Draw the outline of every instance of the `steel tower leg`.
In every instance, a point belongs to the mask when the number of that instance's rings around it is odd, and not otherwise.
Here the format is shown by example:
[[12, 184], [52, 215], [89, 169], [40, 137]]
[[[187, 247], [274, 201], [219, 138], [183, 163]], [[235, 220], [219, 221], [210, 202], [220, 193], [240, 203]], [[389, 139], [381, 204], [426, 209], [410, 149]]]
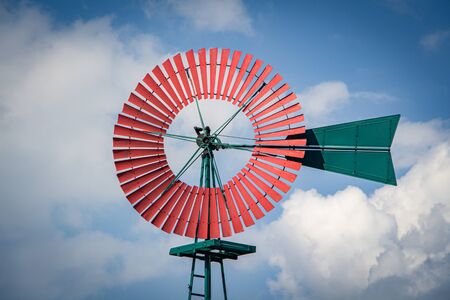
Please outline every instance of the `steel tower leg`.
[[222, 277], [222, 283], [223, 287], [224, 299], [227, 300], [227, 295], [225, 279], [225, 275], [223, 263], [223, 260], [220, 260], [221, 273]]
[[[205, 253], [204, 270], [205, 268], [204, 273], [205, 278], [204, 283], [204, 295], [205, 295], [204, 299], [209, 300], [211, 299], [211, 259], [209, 255]], [[209, 153], [205, 153], [205, 167], [206, 165], [204, 177], [205, 181], [205, 187], [210, 189], [211, 185], [211, 158]], [[207, 239], [209, 239], [210, 238], [209, 227], [208, 225]], [[209, 217], [210, 213], [209, 212], [209, 204], [208, 207], [208, 224], [210, 223]]]

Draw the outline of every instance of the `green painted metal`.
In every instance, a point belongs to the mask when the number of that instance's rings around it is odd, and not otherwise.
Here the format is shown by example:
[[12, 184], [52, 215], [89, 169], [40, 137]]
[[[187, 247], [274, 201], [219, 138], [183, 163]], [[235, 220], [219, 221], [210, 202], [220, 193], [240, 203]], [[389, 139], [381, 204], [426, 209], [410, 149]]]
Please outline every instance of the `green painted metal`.
[[[205, 299], [207, 300], [211, 299], [211, 258], [208, 253], [205, 253], [204, 266], [204, 291]], [[204, 175], [206, 189], [211, 187], [211, 158], [209, 153], [205, 153], [203, 158], [205, 161], [205, 177]], [[208, 224], [210, 224], [210, 205], [208, 205]], [[210, 235], [210, 226], [208, 226], [207, 238], [209, 239]]]
[[371, 147], [390, 148], [399, 121], [400, 115], [391, 115], [393, 116], [388, 116], [363, 120], [339, 124], [311, 129], [306, 131], [306, 136], [308, 140], [308, 145], [337, 146]]
[[222, 285], [224, 293], [224, 299], [226, 300], [228, 299], [227, 295], [226, 286], [225, 277], [225, 273], [224, 269], [223, 260], [220, 260], [221, 273], [222, 279]]
[[[199, 213], [194, 243], [170, 249], [169, 255], [192, 258], [191, 273], [188, 288], [188, 299], [191, 300], [193, 296], [201, 297], [208, 300], [211, 300], [211, 263], [215, 262], [219, 263], [221, 268], [222, 284], [224, 295], [224, 299], [227, 300], [227, 296], [224, 267], [223, 262], [224, 259], [232, 259], [236, 260], [238, 256], [255, 252], [257, 247], [248, 245], [224, 241], [217, 239], [211, 239], [208, 225], [207, 239], [201, 242], [198, 241], [197, 233], [200, 222], [200, 215]], [[217, 149], [214, 143], [220, 143], [219, 138], [207, 139], [203, 139], [210, 136], [209, 127], [203, 127], [202, 130], [195, 129], [198, 135], [197, 142], [199, 149], [203, 149], [201, 154], [202, 158], [200, 174], [200, 182], [199, 186], [207, 188], [214, 187], [218, 184], [224, 197], [225, 197], [222, 187], [221, 181], [212, 150]], [[194, 282], [194, 278], [202, 278], [204, 281], [204, 289], [203, 294], [199, 293], [193, 291]], [[197, 274], [195, 268], [197, 259], [204, 261], [204, 271], [203, 275]], [[208, 223], [210, 223], [210, 213], [208, 212]], [[207, 205], [209, 210], [211, 206]], [[203, 134], [199, 133], [203, 131]]]
[[[305, 134], [295, 135], [289, 136], [288, 139], [307, 138], [307, 147], [317, 147], [317, 151], [306, 151], [303, 159], [287, 157], [289, 159], [301, 162], [305, 166], [320, 169], [366, 179], [387, 184], [396, 185], [396, 178], [390, 151], [391, 144], [399, 121], [400, 115], [387, 116], [311, 129], [307, 130]], [[339, 149], [340, 147], [347, 149], [345, 150]]]
[[220, 254], [227, 254], [230, 259], [237, 259], [238, 256], [254, 253], [256, 252], [256, 246], [227, 241], [219, 239], [211, 239], [195, 243], [193, 243], [175, 247], [170, 249], [169, 254], [173, 256], [186, 257], [193, 257], [197, 253], [209, 252], [213, 255]]

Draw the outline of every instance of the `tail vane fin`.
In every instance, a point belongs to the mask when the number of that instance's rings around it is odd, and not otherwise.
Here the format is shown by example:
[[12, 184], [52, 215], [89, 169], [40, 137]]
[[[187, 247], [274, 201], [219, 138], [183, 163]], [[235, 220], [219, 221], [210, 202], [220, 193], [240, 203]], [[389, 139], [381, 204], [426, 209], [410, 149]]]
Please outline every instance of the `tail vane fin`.
[[390, 149], [397, 126], [399, 121], [400, 115], [394, 115], [383, 117], [363, 120], [311, 129], [306, 130], [305, 134], [290, 135], [287, 139], [302, 139], [306, 138], [308, 147], [312, 150], [306, 151], [304, 158], [286, 157], [290, 160], [296, 161], [301, 163], [305, 166], [353, 176], [387, 184], [396, 185], [396, 179]]

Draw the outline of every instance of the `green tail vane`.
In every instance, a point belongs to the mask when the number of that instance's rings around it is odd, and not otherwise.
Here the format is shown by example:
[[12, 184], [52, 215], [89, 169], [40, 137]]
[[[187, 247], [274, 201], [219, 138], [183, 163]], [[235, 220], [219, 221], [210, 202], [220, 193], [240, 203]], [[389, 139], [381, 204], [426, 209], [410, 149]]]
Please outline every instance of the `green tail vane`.
[[297, 158], [289, 157], [288, 159], [300, 162], [305, 166], [353, 176], [392, 185], [396, 185], [396, 178], [390, 151], [391, 144], [401, 115], [388, 116], [357, 121], [310, 129], [303, 134], [289, 136], [288, 139], [297, 139], [306, 138], [307, 142], [307, 147], [317, 151], [305, 151], [305, 158]]

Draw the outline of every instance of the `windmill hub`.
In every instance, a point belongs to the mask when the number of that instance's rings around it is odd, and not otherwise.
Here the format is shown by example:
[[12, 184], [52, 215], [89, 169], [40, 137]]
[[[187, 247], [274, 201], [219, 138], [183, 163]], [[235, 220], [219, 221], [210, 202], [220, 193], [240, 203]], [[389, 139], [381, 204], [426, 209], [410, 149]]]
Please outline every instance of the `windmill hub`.
[[211, 135], [211, 130], [209, 126], [205, 126], [204, 128], [195, 126], [194, 129], [197, 135], [196, 142], [198, 146], [204, 148], [206, 152], [209, 148], [209, 150], [219, 150], [220, 148], [219, 146], [221, 143], [220, 139], [215, 136], [216, 135]]

